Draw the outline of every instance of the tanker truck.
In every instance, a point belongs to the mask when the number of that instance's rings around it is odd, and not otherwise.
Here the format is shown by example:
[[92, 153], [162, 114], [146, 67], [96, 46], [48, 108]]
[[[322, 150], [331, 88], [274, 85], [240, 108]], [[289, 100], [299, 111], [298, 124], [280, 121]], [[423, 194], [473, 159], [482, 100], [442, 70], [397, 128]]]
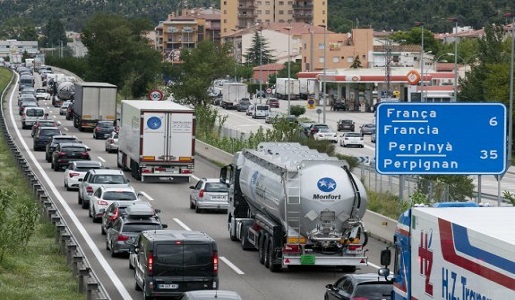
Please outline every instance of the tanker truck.
[[292, 266], [335, 266], [350, 271], [367, 264], [364, 247], [368, 239], [362, 220], [367, 208], [367, 197], [365, 189], [360, 180], [351, 173], [347, 162], [318, 152], [296, 143], [260, 143], [256, 150], [246, 149], [236, 153], [231, 164], [221, 168], [220, 181], [229, 185], [228, 231], [231, 240], [240, 242], [243, 250], [257, 249], [259, 253], [259, 261], [273, 272], [277, 272]]
[[73, 100], [75, 89], [75, 78], [71, 76], [65, 76], [58, 79], [54, 85], [54, 96], [52, 99], [52, 105], [55, 107], [60, 107], [63, 102], [69, 100]]

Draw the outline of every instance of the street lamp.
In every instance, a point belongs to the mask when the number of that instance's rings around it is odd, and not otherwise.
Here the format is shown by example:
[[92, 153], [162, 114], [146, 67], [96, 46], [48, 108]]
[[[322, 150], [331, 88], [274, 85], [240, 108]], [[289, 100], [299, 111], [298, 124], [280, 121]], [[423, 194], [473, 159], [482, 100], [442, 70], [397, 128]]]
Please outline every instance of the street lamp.
[[421, 74], [421, 89], [420, 87], [421, 93], [421, 102], [424, 102], [424, 96], [423, 98], [424, 93], [423, 88], [424, 90], [424, 23], [420, 22], [415, 22], [416, 26], [420, 26], [421, 28], [421, 50], [420, 54]]
[[262, 104], [262, 85], [263, 81], [262, 70], [262, 51], [263, 53], [262, 44], [262, 25], [261, 27], [259, 23], [258, 25], [260, 26], [259, 45], [259, 55], [260, 73], [259, 92], [259, 103]]
[[287, 114], [290, 115], [291, 113], [291, 90], [290, 92], [291, 84], [291, 76], [290, 72], [291, 72], [290, 66], [290, 62], [291, 56], [290, 51], [291, 29], [292, 29], [291, 26], [288, 27], [284, 29], [288, 30], [288, 61], [287, 65], [288, 79], [288, 85], [287, 89], [288, 95], [288, 107]]
[[324, 28], [324, 33], [323, 31], [324, 39], [324, 53], [323, 72], [323, 122], [325, 125], [326, 121], [326, 87], [327, 84], [326, 79], [326, 32], [327, 26], [325, 25], [319, 25], [319, 26]]
[[514, 50], [515, 42], [514, 44], [515, 38], [515, 14], [511, 13], [506, 13], [505, 16], [508, 17], [512, 17], [511, 30], [511, 47], [510, 70], [510, 86], [509, 105], [508, 142], [508, 166], [511, 166], [512, 158], [512, 144], [513, 140], [512, 136], [513, 132], [513, 103], [514, 81]]
[[454, 18], [448, 18], [449, 22], [453, 22], [455, 23], [454, 42], [455, 46], [454, 61], [454, 102], [457, 102], [457, 95], [458, 75], [458, 71], [457, 66], [458, 56], [457, 52], [458, 46], [457, 34], [458, 28], [458, 20], [455, 16]]

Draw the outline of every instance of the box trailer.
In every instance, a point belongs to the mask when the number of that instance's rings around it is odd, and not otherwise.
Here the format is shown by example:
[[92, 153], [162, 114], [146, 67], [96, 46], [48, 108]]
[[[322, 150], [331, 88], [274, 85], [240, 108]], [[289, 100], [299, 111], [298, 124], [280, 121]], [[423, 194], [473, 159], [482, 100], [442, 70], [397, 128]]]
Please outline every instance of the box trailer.
[[117, 86], [112, 84], [100, 82], [77, 82], [75, 86], [73, 105], [73, 114], [74, 126], [81, 131], [88, 129], [93, 129], [99, 121], [111, 121], [115, 122], [116, 118], [116, 102]]
[[163, 101], [123, 100], [121, 107], [118, 156], [117, 161], [120, 168], [131, 171], [132, 177], [143, 182], [189, 182], [194, 169], [195, 137], [195, 113], [194, 109], [173, 102]]

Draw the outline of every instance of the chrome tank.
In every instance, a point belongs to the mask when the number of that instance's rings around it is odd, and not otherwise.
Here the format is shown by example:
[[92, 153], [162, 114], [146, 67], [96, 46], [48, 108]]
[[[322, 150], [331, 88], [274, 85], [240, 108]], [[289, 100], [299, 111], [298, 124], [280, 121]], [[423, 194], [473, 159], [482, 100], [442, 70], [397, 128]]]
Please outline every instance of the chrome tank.
[[75, 85], [73, 82], [67, 81], [63, 81], [58, 83], [57, 88], [57, 96], [62, 100], [70, 100], [72, 97], [74, 93], [75, 89]]
[[[309, 149], [296, 143], [261, 143], [256, 150], [245, 150], [238, 155], [237, 162], [240, 173], [240, 187], [243, 195], [248, 202], [253, 213], [260, 212], [282, 224], [284, 228], [288, 227], [289, 233], [300, 225], [300, 234], [312, 239], [336, 241], [359, 223], [366, 211], [367, 205], [367, 198], [365, 188], [356, 176], [344, 170], [344, 166], [348, 166], [347, 162], [336, 159]], [[287, 205], [285, 190], [290, 194], [290, 203], [301, 200], [299, 205]], [[296, 209], [301, 222], [290, 219]]]

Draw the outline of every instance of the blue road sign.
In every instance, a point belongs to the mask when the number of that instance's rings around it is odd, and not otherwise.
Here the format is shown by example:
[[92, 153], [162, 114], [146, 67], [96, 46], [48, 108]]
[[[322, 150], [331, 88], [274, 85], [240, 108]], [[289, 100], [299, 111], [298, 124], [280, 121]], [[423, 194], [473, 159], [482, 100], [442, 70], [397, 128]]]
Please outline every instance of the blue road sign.
[[412, 175], [445, 174], [462, 174], [466, 175], [485, 174], [503, 174], [507, 168], [506, 159], [507, 149], [507, 111], [505, 105], [498, 103], [396, 103], [386, 102], [380, 104], [377, 109], [376, 120], [376, 168], [379, 173], [386, 174], [408, 174]]

